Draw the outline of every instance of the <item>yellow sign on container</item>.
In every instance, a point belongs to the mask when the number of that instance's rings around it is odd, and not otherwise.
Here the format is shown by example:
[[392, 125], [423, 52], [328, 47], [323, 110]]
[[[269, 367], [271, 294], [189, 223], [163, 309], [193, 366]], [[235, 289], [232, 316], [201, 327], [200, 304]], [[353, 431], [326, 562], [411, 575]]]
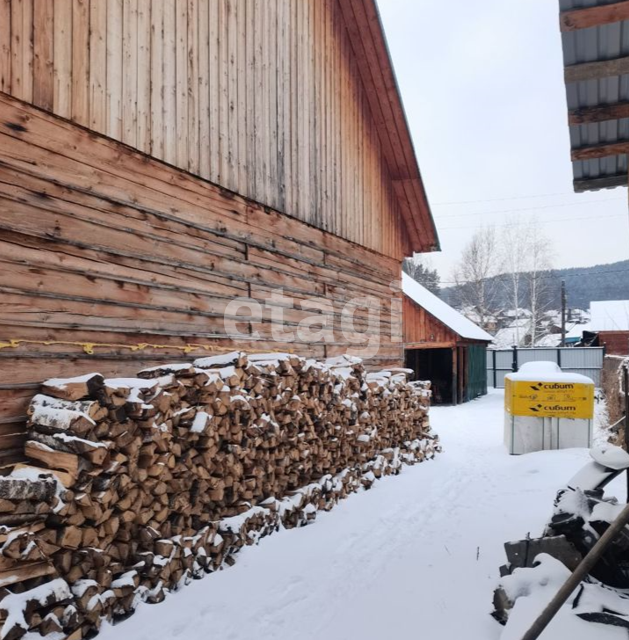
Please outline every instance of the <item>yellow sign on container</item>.
[[592, 419], [594, 411], [594, 384], [571, 382], [543, 382], [511, 380], [506, 376], [505, 381], [505, 408], [511, 415], [533, 417], [549, 417], [575, 419]]

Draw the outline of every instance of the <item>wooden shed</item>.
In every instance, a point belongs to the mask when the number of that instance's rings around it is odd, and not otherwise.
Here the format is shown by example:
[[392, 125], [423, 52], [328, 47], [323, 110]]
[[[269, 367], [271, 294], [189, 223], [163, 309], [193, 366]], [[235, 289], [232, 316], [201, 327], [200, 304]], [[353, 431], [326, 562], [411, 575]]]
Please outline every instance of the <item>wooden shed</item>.
[[432, 381], [433, 403], [438, 404], [456, 404], [468, 401], [487, 393], [486, 349], [492, 339], [490, 335], [406, 274], [403, 274], [403, 329], [406, 367], [413, 369], [416, 379]]
[[[414, 152], [375, 0], [0, 0], [0, 230], [0, 466], [21, 456], [26, 403], [43, 379], [98, 371], [107, 376], [129, 376], [144, 367], [229, 349], [286, 350], [314, 357], [335, 356], [357, 347], [338, 333], [314, 343], [294, 331], [316, 302], [332, 305], [329, 315], [335, 330], [341, 323], [344, 304], [368, 293], [381, 316], [380, 350], [369, 360], [372, 366], [403, 364], [401, 294], [391, 294], [405, 256], [437, 249], [438, 240]], [[245, 336], [235, 341], [224, 327], [230, 303], [237, 297], [265, 304], [262, 316], [253, 318], [244, 310], [229, 316]], [[271, 325], [277, 289], [297, 302], [283, 313], [287, 338], [272, 336]], [[354, 318], [358, 331], [367, 332], [365, 309]]]

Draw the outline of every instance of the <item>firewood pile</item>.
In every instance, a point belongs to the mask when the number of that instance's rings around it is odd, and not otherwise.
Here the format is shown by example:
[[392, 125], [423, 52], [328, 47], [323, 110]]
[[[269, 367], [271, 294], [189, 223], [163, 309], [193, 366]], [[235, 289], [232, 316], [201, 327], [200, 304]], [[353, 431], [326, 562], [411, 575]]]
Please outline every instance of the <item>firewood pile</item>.
[[434, 457], [440, 446], [428, 423], [429, 383], [407, 381], [405, 369], [368, 374], [359, 359], [344, 357], [318, 362], [287, 354], [246, 354], [234, 353], [141, 371], [137, 378], [105, 380], [100, 374], [47, 381], [30, 404], [26, 452], [30, 463], [17, 466], [10, 477], [0, 478], [0, 614], [4, 619], [0, 640], [17, 640], [29, 631], [78, 638], [94, 633], [104, 621], [126, 617], [142, 602], [156, 603], [188, 581], [234, 563], [236, 551], [283, 527], [290, 528], [309, 524], [320, 509], [330, 510], [340, 499], [386, 475], [399, 473], [402, 466]]

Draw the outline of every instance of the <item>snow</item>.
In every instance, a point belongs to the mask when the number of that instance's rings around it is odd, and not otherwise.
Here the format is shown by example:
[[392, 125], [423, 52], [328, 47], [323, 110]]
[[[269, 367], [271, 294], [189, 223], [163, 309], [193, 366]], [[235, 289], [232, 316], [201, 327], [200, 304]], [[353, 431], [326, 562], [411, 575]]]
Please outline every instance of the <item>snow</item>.
[[447, 304], [431, 292], [405, 273], [402, 273], [402, 289], [404, 294], [425, 310], [459, 335], [464, 338], [491, 342], [494, 338], [470, 320]]
[[528, 328], [525, 329], [513, 327], [506, 327], [499, 330], [493, 338], [494, 343], [491, 348], [500, 349], [512, 348], [514, 345], [519, 346], [519, 344], [522, 340], [529, 332]]
[[508, 373], [504, 378], [513, 381], [533, 381], [542, 383], [573, 384], [575, 383], [593, 385], [594, 383], [591, 378], [583, 375], [570, 372], [563, 372], [556, 363], [548, 361], [536, 361], [523, 364], [517, 373]]
[[43, 384], [44, 386], [53, 387], [61, 389], [65, 389], [68, 384], [81, 383], [89, 381], [92, 377], [99, 376], [101, 375], [97, 373], [89, 373], [84, 375], [68, 378], [53, 378], [46, 380]]
[[[503, 579], [503, 584], [509, 587], [507, 591], [512, 596], [519, 595], [507, 626], [499, 640], [519, 640], [566, 580], [570, 573], [563, 564], [549, 556], [543, 554], [537, 558], [542, 562], [536, 569], [522, 569], [507, 578]], [[626, 640], [627, 632], [621, 628], [584, 622], [575, 616], [570, 607], [563, 607], [541, 636], [542, 640], [621, 640]], [[569, 599], [570, 606], [579, 592], [575, 591]]]
[[206, 368], [221, 367], [233, 364], [246, 355], [242, 352], [238, 351], [233, 351], [231, 352], [209, 357], [201, 358], [194, 361], [194, 366], [204, 369]]
[[202, 412], [197, 412], [193, 421], [191, 428], [191, 432], [196, 433], [203, 433], [211, 417], [208, 413], [200, 411]]
[[[401, 475], [378, 480], [372, 489], [350, 496], [328, 513], [319, 513], [314, 525], [277, 533], [238, 553], [236, 565], [200, 580], [169, 596], [162, 605], [142, 605], [120, 630], [105, 626], [100, 639], [117, 640], [122, 636], [140, 640], [205, 640], [209, 628], [213, 636], [239, 640], [357, 640], [379, 640], [386, 638], [441, 640], [464, 637], [468, 640], [514, 640], [490, 615], [493, 591], [499, 581], [499, 566], [505, 563], [503, 542], [541, 533], [553, 510], [554, 496], [590, 458], [586, 449], [539, 452], [517, 457], [509, 456], [502, 444], [504, 391], [491, 390], [488, 396], [462, 406], [431, 408], [431, 420], [445, 448], [436, 460], [405, 468]], [[616, 633], [596, 635], [599, 628], [562, 612], [561, 632], [544, 634], [541, 640], [569, 640], [587, 638], [616, 639]], [[516, 621], [530, 622], [541, 603], [523, 597], [517, 606]], [[608, 492], [622, 496], [622, 489]], [[550, 586], [543, 597], [552, 595]]]
[[591, 316], [590, 326], [592, 331], [596, 332], [601, 331], [629, 331], [629, 300], [615, 300], [613, 301], [592, 301], [590, 306]]

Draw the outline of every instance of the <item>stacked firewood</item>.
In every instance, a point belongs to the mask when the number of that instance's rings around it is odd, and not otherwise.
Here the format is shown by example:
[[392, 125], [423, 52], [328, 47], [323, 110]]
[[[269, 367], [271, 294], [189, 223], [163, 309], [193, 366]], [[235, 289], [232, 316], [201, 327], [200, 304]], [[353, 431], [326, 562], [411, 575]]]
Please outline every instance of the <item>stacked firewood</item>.
[[[2, 583], [0, 609], [8, 616], [0, 638], [13, 640], [33, 629], [83, 635], [98, 629], [103, 619], [125, 617], [142, 601], [158, 602], [184, 582], [233, 563], [236, 551], [279, 528], [307, 525], [320, 509], [330, 509], [340, 499], [362, 487], [369, 488], [377, 477], [399, 472], [401, 466], [432, 457], [440, 447], [428, 424], [429, 383], [409, 383], [404, 369], [368, 374], [359, 359], [343, 357], [322, 363], [287, 354], [246, 355], [236, 352], [142, 371], [137, 378], [105, 380], [98, 374], [47, 382], [31, 402], [26, 452], [32, 463], [18, 466], [9, 482], [36, 488], [10, 493], [0, 503], [0, 523], [6, 527], [8, 538], [20, 538], [2, 557], [25, 564], [44, 563], [47, 571]], [[16, 601], [24, 605], [20, 614], [15, 613]]]

